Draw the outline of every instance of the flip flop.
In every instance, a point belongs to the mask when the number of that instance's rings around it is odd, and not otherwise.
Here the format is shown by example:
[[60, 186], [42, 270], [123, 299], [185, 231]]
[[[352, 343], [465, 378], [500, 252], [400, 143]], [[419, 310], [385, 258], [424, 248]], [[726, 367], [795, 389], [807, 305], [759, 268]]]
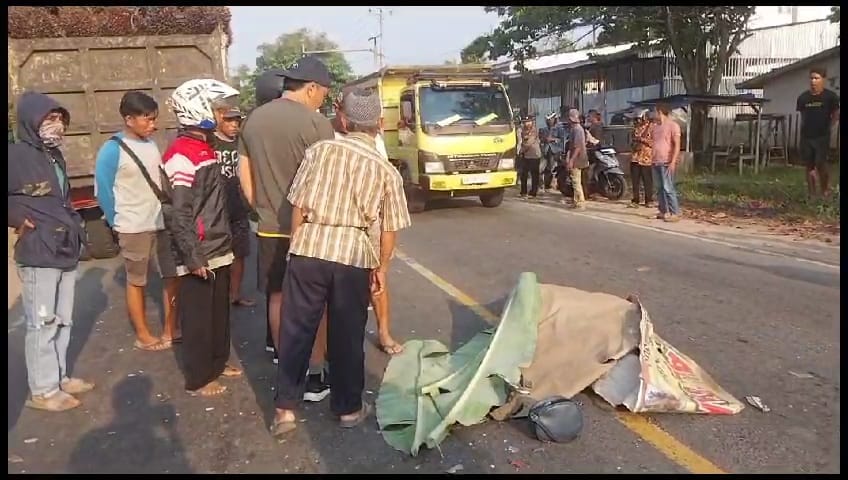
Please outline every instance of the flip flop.
[[221, 375], [222, 377], [227, 378], [237, 378], [243, 376], [243, 370], [239, 369], [239, 368], [228, 365], [226, 365]]
[[166, 344], [160, 340], [156, 340], [147, 344], [142, 344], [139, 340], [135, 340], [133, 347], [137, 349], [147, 351], [163, 351], [168, 349], [171, 347], [170, 343]]
[[211, 388], [204, 391], [204, 389], [207, 389], [208, 385], [196, 390], [186, 390], [186, 393], [193, 397], [201, 396], [202, 397], [213, 397], [222, 395], [228, 391], [227, 387], [218, 383], [217, 388]]
[[256, 302], [252, 300], [240, 298], [241, 299], [236, 299], [231, 301], [231, 304], [235, 306], [248, 307], [252, 307], [256, 305]]
[[363, 401], [362, 406], [360, 411], [355, 418], [347, 420], [340, 420], [339, 425], [342, 428], [348, 429], [353, 428], [359, 425], [365, 421], [370, 414], [372, 409], [371, 405], [367, 402]]
[[272, 425], [270, 429], [272, 436], [277, 438], [282, 436], [296, 429], [297, 425], [296, 420], [279, 421], [275, 418]]

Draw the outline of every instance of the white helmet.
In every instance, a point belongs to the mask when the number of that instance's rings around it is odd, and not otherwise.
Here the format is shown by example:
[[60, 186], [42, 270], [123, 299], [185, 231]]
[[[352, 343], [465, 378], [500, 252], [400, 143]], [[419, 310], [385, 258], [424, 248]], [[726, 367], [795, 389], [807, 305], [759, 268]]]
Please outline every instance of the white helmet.
[[212, 105], [217, 101], [238, 95], [239, 91], [222, 82], [212, 79], [194, 79], [186, 82], [177, 87], [166, 103], [174, 111], [181, 126], [188, 127], [195, 127], [208, 130], [214, 129], [216, 124]]
[[558, 114], [556, 111], [552, 111], [546, 116], [546, 120], [556, 119], [558, 118]]

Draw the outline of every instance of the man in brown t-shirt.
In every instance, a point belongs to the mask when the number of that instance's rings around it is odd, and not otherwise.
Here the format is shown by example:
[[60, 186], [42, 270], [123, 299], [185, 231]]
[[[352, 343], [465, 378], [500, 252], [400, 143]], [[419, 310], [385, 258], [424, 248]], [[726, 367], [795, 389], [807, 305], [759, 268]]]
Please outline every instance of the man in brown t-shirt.
[[[259, 215], [258, 240], [258, 288], [266, 292], [268, 321], [273, 344], [279, 343], [279, 329], [283, 298], [282, 287], [287, 265], [292, 208], [286, 198], [292, 181], [308, 147], [317, 141], [334, 139], [334, 131], [328, 119], [317, 112], [329, 91], [331, 76], [326, 66], [315, 57], [304, 57], [289, 69], [279, 73], [285, 78], [282, 97], [255, 108], [244, 122], [240, 136], [239, 149], [241, 183], [246, 196]], [[323, 332], [324, 324], [316, 339], [309, 382], [304, 399], [311, 401], [321, 401], [329, 392], [329, 388], [323, 381], [323, 361], [326, 344]]]

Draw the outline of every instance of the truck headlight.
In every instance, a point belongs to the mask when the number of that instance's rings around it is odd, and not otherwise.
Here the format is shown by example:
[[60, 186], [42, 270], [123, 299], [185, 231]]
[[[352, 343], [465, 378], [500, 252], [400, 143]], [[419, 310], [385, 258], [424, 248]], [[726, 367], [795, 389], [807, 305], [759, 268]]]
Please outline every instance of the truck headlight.
[[514, 158], [501, 158], [498, 165], [498, 169], [501, 170], [510, 170], [514, 169], [515, 165]]
[[424, 163], [424, 167], [425, 173], [430, 174], [438, 174], [445, 173], [444, 164], [440, 161], [429, 161]]

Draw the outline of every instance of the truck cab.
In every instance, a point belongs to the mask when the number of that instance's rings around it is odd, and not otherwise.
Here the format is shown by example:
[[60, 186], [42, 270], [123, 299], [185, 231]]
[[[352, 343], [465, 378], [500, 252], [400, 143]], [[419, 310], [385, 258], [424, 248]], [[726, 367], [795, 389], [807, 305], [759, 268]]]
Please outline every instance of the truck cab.
[[428, 201], [438, 198], [478, 196], [485, 207], [497, 207], [503, 200], [505, 189], [516, 184], [517, 174], [515, 169], [516, 135], [512, 109], [504, 86], [492, 75], [490, 67], [481, 65], [428, 67], [390, 67], [349, 85], [363, 87], [374, 85], [379, 89], [384, 110], [384, 138], [389, 158], [398, 168], [404, 181], [410, 211], [416, 213], [424, 210]]

